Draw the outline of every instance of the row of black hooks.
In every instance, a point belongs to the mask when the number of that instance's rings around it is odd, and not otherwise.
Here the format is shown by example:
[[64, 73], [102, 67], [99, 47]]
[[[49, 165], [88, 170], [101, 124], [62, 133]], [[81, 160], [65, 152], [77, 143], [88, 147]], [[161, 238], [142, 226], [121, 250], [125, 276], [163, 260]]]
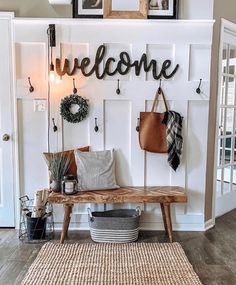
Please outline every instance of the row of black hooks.
[[[198, 94], [201, 94], [202, 92], [201, 87], [202, 79], [200, 79], [199, 84], [196, 90], [197, 95]], [[119, 95], [121, 93], [120, 88], [120, 81], [118, 78], [117, 82], [117, 86], [116, 93]], [[160, 79], [159, 84], [158, 91], [161, 89], [161, 85], [162, 79]]]
[[[31, 83], [30, 77], [28, 77], [29, 87], [29, 91], [30, 93], [34, 92], [34, 88]], [[200, 87], [201, 87], [202, 80], [201, 78], [198, 86], [196, 90], [196, 93], [199, 94], [202, 92]], [[78, 90], [75, 85], [75, 78], [73, 78], [73, 94], [77, 94]], [[120, 81], [118, 78], [117, 82], [117, 86], [116, 93], [119, 95], [121, 91], [120, 90]], [[98, 123], [97, 122], [97, 118], [95, 118], [95, 122], [94, 131], [97, 132], [99, 131]], [[53, 117], [52, 120], [53, 126], [53, 130], [55, 133], [58, 129], [56, 125], [55, 126], [55, 121]], [[136, 131], [139, 132], [139, 118], [137, 118], [137, 122]], [[158, 90], [162, 89], [161, 88], [161, 85], [162, 79], [160, 79], [159, 84]]]
[[[121, 92], [120, 87], [120, 81], [121, 80], [117, 79], [117, 85], [116, 94], [119, 95], [120, 95]], [[201, 78], [198, 86], [196, 90], [197, 95], [198, 94], [201, 94], [202, 93], [201, 86], [202, 80]], [[76, 94], [77, 92], [77, 88], [75, 86], [75, 80], [73, 77], [73, 94]], [[159, 84], [158, 90], [162, 89], [161, 88], [161, 85], [162, 79], [160, 79]]]
[[[28, 77], [29, 88], [29, 92], [31, 93], [34, 92], [34, 87], [32, 85], [30, 77]], [[201, 78], [198, 86], [196, 90], [197, 95], [202, 93], [201, 86], [202, 80]], [[117, 86], [116, 93], [118, 96], [121, 92], [120, 87], [120, 81], [118, 78], [117, 82]], [[77, 94], [78, 90], [75, 85], [75, 78], [73, 78], [73, 94]], [[160, 79], [159, 87], [158, 89], [162, 88], [161, 87], [161, 80], [163, 79]]]
[[[121, 80], [117, 79], [117, 86], [116, 93], [118, 96], [121, 92], [120, 87], [120, 81]], [[73, 94], [77, 94], [78, 91], [76, 87], [75, 86], [75, 80], [73, 77]]]
[[[29, 87], [29, 91], [30, 93], [34, 92], [34, 88], [31, 82], [31, 80], [29, 76], [28, 79]], [[117, 86], [116, 93], [119, 95], [121, 93], [120, 86], [120, 81], [118, 78], [117, 82]], [[75, 78], [73, 78], [73, 94], [77, 94], [78, 90], [76, 87], [75, 82]]]
[[[55, 124], [55, 120], [56, 119], [52, 118], [53, 127], [53, 131], [56, 132], [57, 132], [58, 128]], [[94, 131], [97, 132], [99, 131], [98, 123], [97, 122], [97, 118], [95, 118], [95, 122]]]

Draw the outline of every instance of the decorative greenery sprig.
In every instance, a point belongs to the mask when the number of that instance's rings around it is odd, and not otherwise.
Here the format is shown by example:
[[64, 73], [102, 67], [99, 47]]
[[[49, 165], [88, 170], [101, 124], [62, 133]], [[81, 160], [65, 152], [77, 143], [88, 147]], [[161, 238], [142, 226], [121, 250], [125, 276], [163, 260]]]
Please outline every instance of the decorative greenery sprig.
[[51, 179], [56, 181], [60, 181], [66, 173], [70, 165], [70, 157], [61, 153], [53, 153], [51, 159], [50, 159], [46, 161], [51, 175]]

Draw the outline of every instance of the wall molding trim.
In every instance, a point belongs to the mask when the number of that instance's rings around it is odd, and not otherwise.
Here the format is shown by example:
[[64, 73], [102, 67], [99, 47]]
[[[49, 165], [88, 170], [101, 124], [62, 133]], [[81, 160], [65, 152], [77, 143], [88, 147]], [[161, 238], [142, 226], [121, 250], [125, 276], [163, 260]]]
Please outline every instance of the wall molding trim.
[[214, 227], [215, 225], [215, 221], [213, 218], [205, 222], [205, 231], [206, 231]]
[[[207, 230], [206, 225], [203, 220], [203, 214], [196, 214], [182, 215], [178, 214], [172, 217], [172, 226], [174, 231], [203, 231]], [[155, 231], [164, 230], [164, 227], [161, 214], [156, 215], [151, 218], [145, 217], [145, 211], [142, 215], [140, 223], [140, 230]], [[79, 212], [81, 213], [75, 213], [72, 215], [72, 219], [70, 223], [70, 230], [89, 230], [89, 225], [87, 221], [87, 213]], [[62, 221], [55, 221], [54, 226], [55, 230], [62, 230]], [[210, 228], [214, 226], [213, 222], [209, 227]], [[75, 217], [78, 221], [75, 222]], [[77, 218], [74, 216], [80, 216]]]
[[[177, 224], [173, 223], [172, 228], [173, 226], [173, 231], [199, 231], [203, 232], [206, 230], [205, 227], [204, 223], [190, 224]], [[164, 229], [163, 224], [161, 223], [141, 223], [140, 226], [140, 230], [151, 231], [163, 231]], [[76, 230], [89, 231], [89, 227], [88, 223], [76, 223], [76, 225], [73, 223], [71, 223], [70, 228], [70, 230]], [[62, 229], [62, 223], [55, 223], [54, 227], [55, 231], [61, 231]]]
[[72, 0], [48, 0], [49, 4], [54, 5], [70, 5], [72, 2]]

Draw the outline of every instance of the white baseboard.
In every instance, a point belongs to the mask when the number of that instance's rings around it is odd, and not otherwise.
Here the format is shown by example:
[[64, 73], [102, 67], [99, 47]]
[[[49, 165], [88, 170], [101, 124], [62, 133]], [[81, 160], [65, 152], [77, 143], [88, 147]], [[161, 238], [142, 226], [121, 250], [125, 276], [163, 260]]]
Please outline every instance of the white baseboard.
[[215, 226], [215, 221], [213, 218], [205, 222], [205, 231], [209, 230], [210, 229]]
[[[213, 218], [205, 223], [198, 223], [190, 224], [192, 223], [175, 224], [174, 222], [173, 227], [173, 231], [205, 231], [213, 227], [214, 227], [215, 223], [214, 224]], [[152, 231], [164, 230], [164, 227], [162, 223], [156, 223], [152, 222], [150, 223], [141, 223], [140, 228], [141, 230]], [[71, 222], [69, 230], [81, 230], [88, 231], [89, 227], [88, 223], [72, 223]], [[62, 229], [62, 223], [54, 223], [54, 226], [55, 230], [61, 231]], [[19, 225], [15, 229], [19, 230]]]
[[[172, 223], [173, 231], [206, 231], [214, 226], [214, 221], [210, 220], [204, 223], [204, 216], [201, 214], [178, 214], [173, 217], [172, 215]], [[153, 231], [164, 230], [161, 213], [158, 215], [143, 215], [140, 222], [140, 229], [142, 230]], [[79, 218], [72, 217], [70, 224], [70, 230], [89, 230], [88, 218], [87, 213], [80, 213]], [[54, 218], [54, 226], [55, 230], [61, 230], [63, 221], [61, 216], [55, 215]]]
[[[173, 231], [205, 231], [205, 224], [203, 223], [199, 223], [195, 224], [173, 224]], [[141, 223], [140, 228], [140, 230], [153, 231], [162, 231], [165, 229], [164, 228], [163, 224], [159, 223]], [[72, 230], [89, 230], [89, 226], [88, 223], [71, 223], [69, 229]], [[55, 230], [61, 230], [62, 228], [62, 224], [60, 223], [55, 223]]]
[[[205, 231], [206, 229], [204, 220], [204, 216], [201, 214], [191, 213], [186, 214], [177, 214], [174, 216], [172, 216], [172, 226], [174, 231]], [[149, 231], [153, 230], [155, 231], [160, 230], [164, 230], [164, 228], [161, 214], [154, 215], [152, 214], [145, 214], [141, 216], [140, 229]], [[70, 227], [71, 230], [89, 230], [88, 218], [87, 213], [83, 213], [77, 216], [73, 215], [71, 220]], [[54, 216], [55, 229], [62, 230], [62, 221], [58, 216]]]

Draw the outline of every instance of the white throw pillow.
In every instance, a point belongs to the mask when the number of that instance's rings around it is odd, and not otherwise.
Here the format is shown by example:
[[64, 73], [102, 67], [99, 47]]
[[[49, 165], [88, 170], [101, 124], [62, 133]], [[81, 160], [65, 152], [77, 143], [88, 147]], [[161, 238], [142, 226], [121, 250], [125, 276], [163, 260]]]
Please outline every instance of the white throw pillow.
[[77, 168], [78, 187], [80, 191], [98, 190], [111, 189], [116, 189], [120, 187], [116, 184], [115, 171], [114, 150], [97, 151], [89, 152], [85, 153], [78, 150], [74, 151]]

